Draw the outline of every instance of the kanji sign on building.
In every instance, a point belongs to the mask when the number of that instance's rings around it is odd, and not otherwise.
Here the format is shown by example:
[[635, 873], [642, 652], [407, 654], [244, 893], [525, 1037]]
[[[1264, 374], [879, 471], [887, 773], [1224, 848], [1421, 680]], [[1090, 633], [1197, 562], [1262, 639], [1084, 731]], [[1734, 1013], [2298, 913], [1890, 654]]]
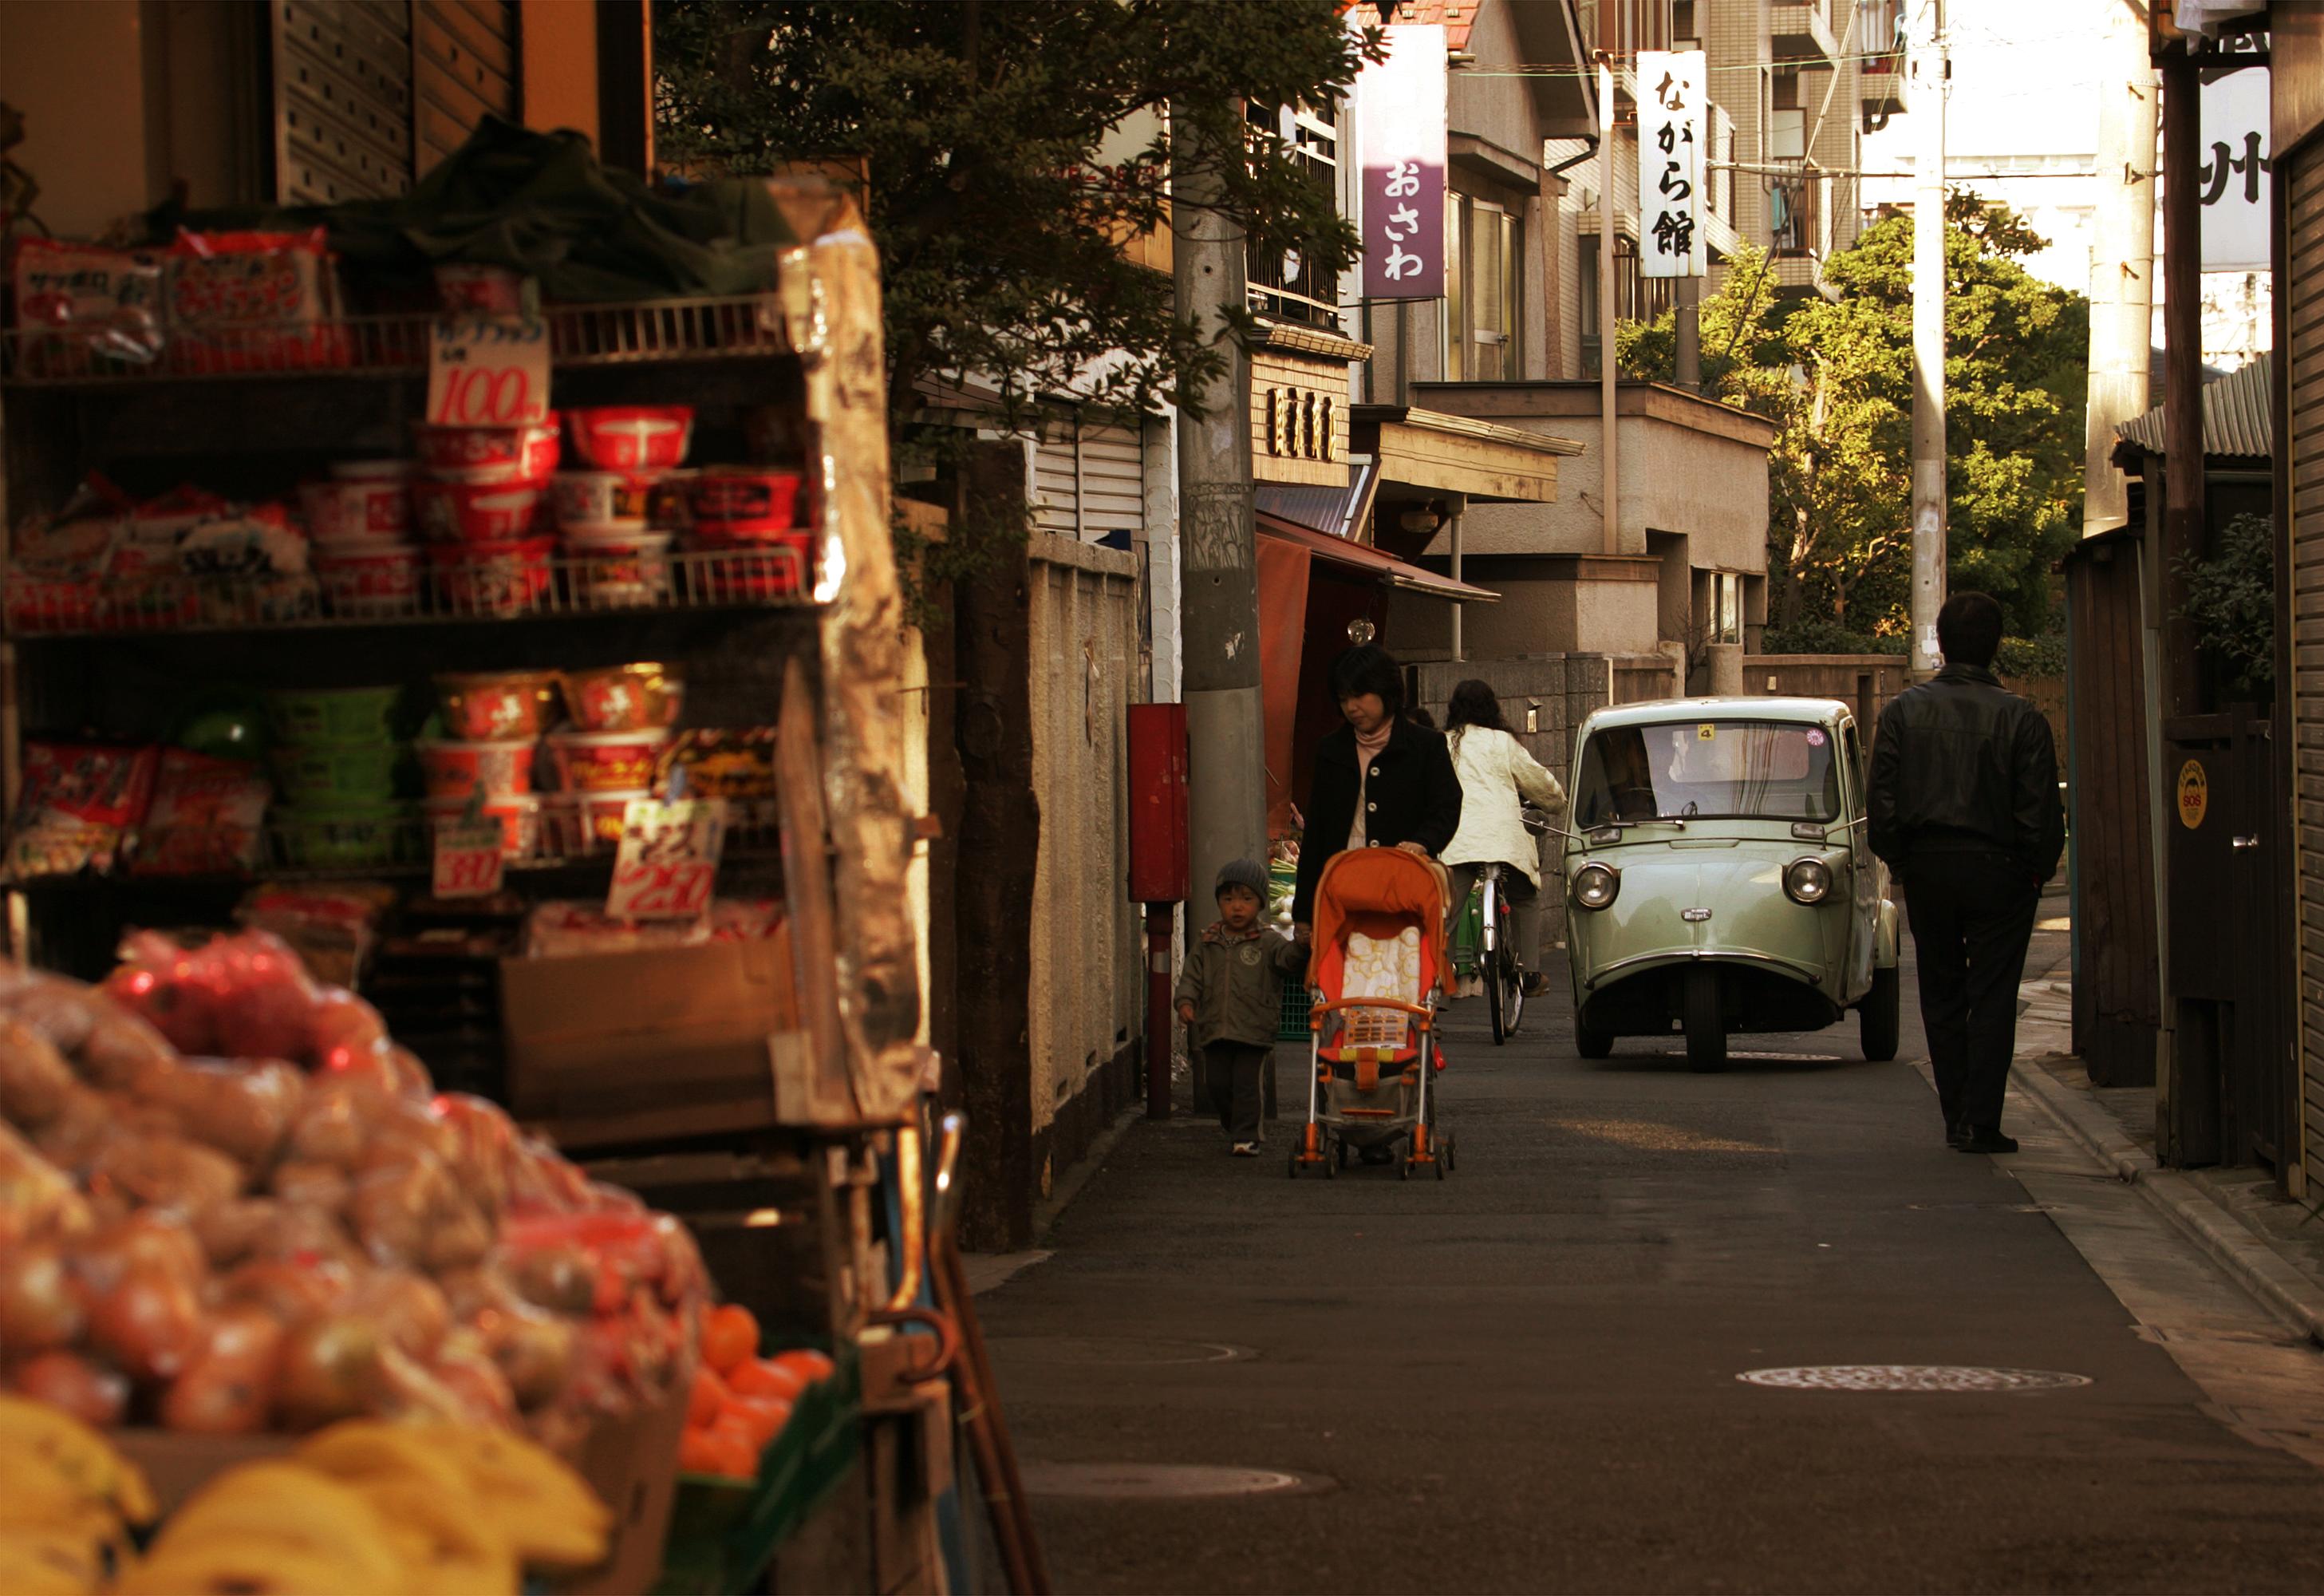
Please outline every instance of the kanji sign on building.
[[2249, 66], [2203, 83], [2200, 89], [2200, 140], [2199, 163], [2202, 272], [2264, 272], [2270, 270], [2273, 209], [2269, 69]]
[[1447, 60], [1444, 28], [1437, 24], [1388, 27], [1389, 55], [1360, 74], [1357, 94], [1362, 177], [1363, 296], [1370, 300], [1436, 299], [1444, 293], [1444, 232], [1447, 144]]
[[1706, 56], [1703, 51], [1641, 51], [1637, 58], [1639, 142], [1640, 234], [1638, 247], [1641, 275], [1650, 278], [1702, 276], [1707, 265], [1703, 229]]

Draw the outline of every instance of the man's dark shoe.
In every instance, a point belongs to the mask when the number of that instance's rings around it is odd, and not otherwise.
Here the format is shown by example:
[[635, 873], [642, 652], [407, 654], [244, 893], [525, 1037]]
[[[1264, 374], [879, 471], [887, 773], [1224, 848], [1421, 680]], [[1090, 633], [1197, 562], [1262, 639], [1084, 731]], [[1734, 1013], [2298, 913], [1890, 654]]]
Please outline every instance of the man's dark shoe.
[[1970, 1139], [1972, 1133], [1967, 1124], [1955, 1124], [1949, 1127], [1946, 1133], [1946, 1143], [1950, 1148], [1960, 1149]]
[[1975, 1128], [1959, 1146], [1959, 1150], [1973, 1154], [2013, 1154], [2019, 1150], [2017, 1140], [2004, 1134], [1997, 1128]]

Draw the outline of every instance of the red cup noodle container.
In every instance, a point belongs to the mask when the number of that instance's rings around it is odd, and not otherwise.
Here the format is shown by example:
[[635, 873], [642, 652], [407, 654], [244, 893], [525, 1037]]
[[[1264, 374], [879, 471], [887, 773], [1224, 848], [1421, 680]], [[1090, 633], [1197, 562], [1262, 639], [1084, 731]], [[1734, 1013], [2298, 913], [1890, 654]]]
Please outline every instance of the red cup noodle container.
[[567, 527], [564, 536], [567, 571], [576, 604], [589, 609], [635, 608], [667, 601], [671, 588], [669, 532]]
[[549, 561], [553, 545], [547, 538], [485, 543], [430, 544], [427, 550], [439, 605], [456, 614], [509, 618], [535, 612], [553, 582]]
[[[484, 824], [497, 824], [503, 832], [503, 856], [512, 860], [531, 857], [539, 848], [541, 822], [541, 800], [537, 795], [526, 794], [484, 799], [480, 808]], [[463, 826], [469, 801], [468, 798], [429, 798], [423, 805], [432, 833]]]
[[602, 470], [624, 471], [663, 470], [681, 466], [690, 443], [694, 412], [690, 406], [602, 406], [576, 408], [567, 412], [567, 425], [574, 448], [590, 466]]
[[805, 479], [797, 472], [720, 467], [704, 470], [695, 477], [688, 496], [693, 527], [698, 532], [732, 540], [755, 537], [774, 537], [798, 529]]
[[664, 727], [643, 731], [615, 733], [555, 733], [547, 739], [561, 790], [586, 794], [649, 789], [659, 752], [671, 733]]
[[550, 495], [558, 524], [569, 532], [577, 529], [625, 530], [643, 530], [650, 523], [651, 508], [663, 474], [657, 472], [583, 471], [557, 473], [550, 483]]
[[310, 538], [318, 545], [342, 544], [364, 540], [401, 539], [410, 531], [411, 499], [407, 477], [379, 477], [310, 482], [299, 488], [300, 502]]
[[472, 742], [534, 741], [543, 731], [558, 682], [555, 673], [538, 671], [438, 675], [434, 678], [444, 724], [455, 740]]
[[470, 472], [494, 466], [514, 472], [514, 478], [538, 485], [546, 484], [558, 468], [558, 413], [551, 410], [540, 423], [530, 426], [416, 426], [413, 429], [416, 452], [422, 466], [431, 474]]
[[660, 663], [641, 662], [610, 667], [569, 670], [563, 673], [564, 697], [578, 730], [595, 733], [647, 732], [672, 725], [683, 704], [684, 680]]
[[542, 496], [540, 489], [532, 486], [426, 481], [412, 484], [413, 503], [423, 536], [440, 543], [497, 544], [528, 538], [533, 531]]
[[415, 743], [429, 798], [463, 799], [480, 790], [490, 799], [530, 793], [537, 743], [531, 740], [477, 742], [422, 739]]
[[439, 303], [446, 312], [496, 316], [518, 316], [525, 313], [524, 274], [507, 268], [455, 262], [433, 268]]
[[812, 567], [812, 538], [807, 532], [728, 539], [700, 531], [694, 535], [689, 572], [696, 597], [715, 603], [754, 603], [797, 596], [805, 590]]
[[627, 807], [632, 801], [650, 798], [654, 795], [649, 789], [627, 789], [577, 794], [581, 823], [594, 848], [617, 849], [623, 833]]
[[413, 613], [419, 604], [420, 556], [419, 548], [390, 538], [318, 545], [314, 561], [316, 574], [326, 604], [338, 616], [389, 616]]

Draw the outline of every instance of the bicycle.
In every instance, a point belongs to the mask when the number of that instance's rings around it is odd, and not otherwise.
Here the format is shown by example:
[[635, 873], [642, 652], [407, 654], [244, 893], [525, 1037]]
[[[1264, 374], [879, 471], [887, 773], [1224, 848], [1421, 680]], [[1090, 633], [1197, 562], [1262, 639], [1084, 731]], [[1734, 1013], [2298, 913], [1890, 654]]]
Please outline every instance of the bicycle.
[[1526, 1001], [1525, 985], [1528, 976], [1518, 962], [1512, 906], [1500, 887], [1505, 865], [1495, 862], [1480, 866], [1480, 952], [1478, 973], [1485, 986], [1494, 1042], [1502, 1046], [1519, 1030]]

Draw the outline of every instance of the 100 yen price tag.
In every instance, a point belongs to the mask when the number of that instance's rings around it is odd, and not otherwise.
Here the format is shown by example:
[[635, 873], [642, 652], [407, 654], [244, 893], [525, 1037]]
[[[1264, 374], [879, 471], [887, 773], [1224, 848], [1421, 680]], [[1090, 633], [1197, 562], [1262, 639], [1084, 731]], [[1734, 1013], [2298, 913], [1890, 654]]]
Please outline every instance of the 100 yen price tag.
[[427, 419], [430, 425], [511, 427], [535, 424], [546, 416], [549, 396], [550, 353], [547, 324], [539, 318], [465, 316], [438, 318], [432, 326], [429, 346]]

